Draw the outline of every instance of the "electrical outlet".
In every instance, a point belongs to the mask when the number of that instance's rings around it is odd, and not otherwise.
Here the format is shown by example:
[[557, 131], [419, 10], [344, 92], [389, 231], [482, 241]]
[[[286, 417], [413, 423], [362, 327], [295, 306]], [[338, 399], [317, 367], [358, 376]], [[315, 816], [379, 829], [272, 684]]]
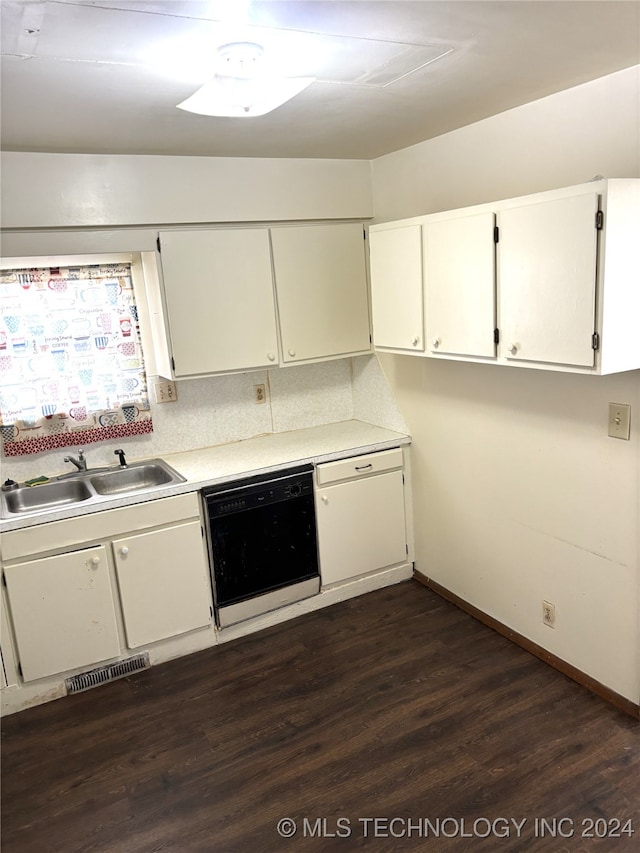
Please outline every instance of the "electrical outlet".
[[262, 404], [266, 402], [266, 389], [265, 384], [257, 384], [253, 386], [254, 388], [254, 402], [257, 404]]
[[155, 398], [157, 403], [173, 402], [177, 400], [177, 392], [175, 382], [162, 377], [154, 384]]
[[625, 440], [630, 440], [630, 404], [609, 403], [608, 435], [613, 438], [617, 438]]
[[542, 605], [542, 620], [544, 624], [550, 627], [554, 628], [555, 626], [556, 613], [555, 612], [555, 605], [547, 601], [543, 600]]

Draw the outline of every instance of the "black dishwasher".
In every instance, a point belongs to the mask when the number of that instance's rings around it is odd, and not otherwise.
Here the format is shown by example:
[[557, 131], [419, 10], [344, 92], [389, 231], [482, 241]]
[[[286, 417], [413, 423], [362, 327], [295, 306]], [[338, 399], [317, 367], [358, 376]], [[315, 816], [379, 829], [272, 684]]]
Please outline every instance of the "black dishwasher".
[[223, 627], [308, 597], [320, 590], [312, 465], [305, 465], [203, 489], [202, 493], [207, 519], [207, 535], [217, 624]]

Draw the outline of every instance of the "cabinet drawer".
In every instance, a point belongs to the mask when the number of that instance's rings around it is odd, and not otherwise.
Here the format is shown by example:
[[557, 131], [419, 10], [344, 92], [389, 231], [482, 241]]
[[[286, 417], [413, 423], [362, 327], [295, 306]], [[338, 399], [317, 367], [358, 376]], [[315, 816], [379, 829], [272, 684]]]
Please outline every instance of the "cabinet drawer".
[[325, 485], [378, 473], [403, 467], [403, 453], [400, 447], [389, 450], [352, 457], [334, 462], [324, 463], [317, 466], [316, 475], [318, 485]]

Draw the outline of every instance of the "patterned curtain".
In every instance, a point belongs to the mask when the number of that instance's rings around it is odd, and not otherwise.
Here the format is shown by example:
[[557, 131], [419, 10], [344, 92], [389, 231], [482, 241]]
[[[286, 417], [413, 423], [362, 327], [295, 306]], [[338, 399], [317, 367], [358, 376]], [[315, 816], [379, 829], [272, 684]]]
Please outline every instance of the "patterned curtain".
[[56, 268], [0, 270], [0, 425], [5, 456], [15, 456], [56, 448], [151, 432], [152, 425], [137, 312], [129, 263]]

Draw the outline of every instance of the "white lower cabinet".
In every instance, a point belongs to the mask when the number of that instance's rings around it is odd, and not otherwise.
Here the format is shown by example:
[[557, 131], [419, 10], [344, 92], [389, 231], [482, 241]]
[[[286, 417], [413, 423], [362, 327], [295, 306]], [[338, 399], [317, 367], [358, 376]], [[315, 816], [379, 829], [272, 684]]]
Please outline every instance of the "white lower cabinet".
[[49, 675], [94, 664], [118, 656], [120, 651], [118, 632], [106, 551], [103, 545], [6, 566], [4, 570], [17, 650], [24, 681], [31, 681]]
[[200, 522], [195, 520], [184, 524], [174, 525], [163, 529], [125, 537], [112, 542], [128, 647], [133, 648], [181, 634], [208, 625], [211, 621], [208, 572], [203, 549]]
[[8, 618], [12, 629], [15, 652], [24, 682], [86, 668], [127, 655], [127, 650], [212, 625], [212, 598], [197, 493], [190, 493], [9, 532], [3, 535], [3, 568]]
[[316, 474], [316, 511], [321, 580], [324, 587], [373, 571], [407, 561], [407, 543], [402, 450], [399, 448], [319, 465]]

